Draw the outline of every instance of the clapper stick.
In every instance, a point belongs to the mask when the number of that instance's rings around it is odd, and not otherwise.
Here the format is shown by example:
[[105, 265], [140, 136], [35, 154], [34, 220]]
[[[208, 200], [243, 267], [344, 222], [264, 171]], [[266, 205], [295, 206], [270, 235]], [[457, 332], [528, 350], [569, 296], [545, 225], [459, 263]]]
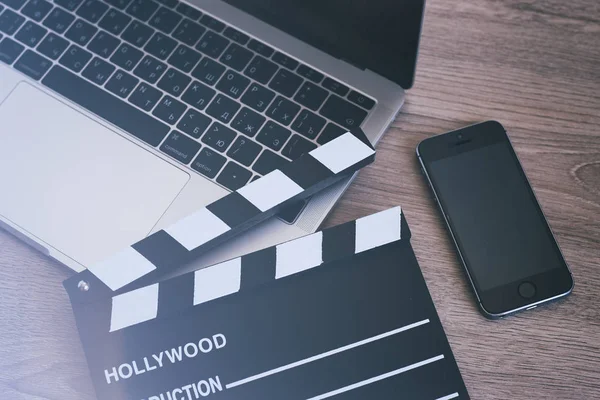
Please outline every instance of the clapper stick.
[[[350, 257], [393, 242], [402, 240], [408, 243], [410, 239], [410, 231], [399, 206], [387, 210], [252, 253], [173, 278], [101, 300], [112, 311], [102, 314], [111, 320], [97, 321], [106, 331], [114, 332], [155, 318], [176, 315], [189, 308], [244, 290], [250, 290], [260, 286], [343, 258]], [[75, 293], [73, 305], [83, 297]]]
[[349, 176], [374, 161], [375, 150], [362, 131], [356, 130], [344, 134], [288, 164], [233, 192], [170, 226], [151, 235], [94, 265], [65, 282], [65, 288], [73, 296], [76, 291], [89, 300], [102, 296], [112, 295], [117, 291], [126, 291], [157, 281], [167, 273], [183, 266], [207, 251], [248, 230], [275, 215], [286, 206], [309, 197]]

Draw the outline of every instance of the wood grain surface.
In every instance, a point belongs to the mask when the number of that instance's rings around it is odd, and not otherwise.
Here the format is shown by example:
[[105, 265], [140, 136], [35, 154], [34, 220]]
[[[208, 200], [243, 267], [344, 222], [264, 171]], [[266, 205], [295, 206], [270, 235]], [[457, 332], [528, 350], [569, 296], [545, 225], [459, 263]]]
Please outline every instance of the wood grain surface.
[[[405, 107], [379, 146], [376, 163], [363, 171], [326, 222], [327, 227], [399, 204], [404, 208], [413, 233], [413, 246], [471, 395], [475, 399], [600, 399], [600, 3], [596, 0], [428, 0], [416, 85], [409, 91]], [[576, 279], [575, 293], [561, 302], [493, 323], [480, 316], [438, 213], [419, 172], [414, 147], [426, 137], [486, 119], [500, 120], [506, 127]], [[95, 399], [67, 297], [60, 283], [72, 273], [0, 230], [0, 399], [29, 399], [76, 400]]]

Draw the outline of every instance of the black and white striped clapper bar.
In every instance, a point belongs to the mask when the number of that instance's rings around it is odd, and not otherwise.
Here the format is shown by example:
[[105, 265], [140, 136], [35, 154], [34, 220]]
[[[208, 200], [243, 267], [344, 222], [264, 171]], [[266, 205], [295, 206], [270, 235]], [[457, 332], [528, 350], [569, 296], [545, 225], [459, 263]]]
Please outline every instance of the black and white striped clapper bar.
[[411, 235], [399, 206], [385, 211], [186, 274], [95, 300], [80, 296], [76, 289], [69, 292], [77, 325], [98, 399], [191, 400], [206, 398], [239, 400], [256, 399], [314, 400], [345, 398], [360, 399], [392, 399], [403, 393], [408, 398], [443, 400], [469, 398], [409, 241]]
[[295, 202], [307, 198], [348, 176], [374, 161], [375, 150], [363, 132], [358, 129], [344, 134], [288, 164], [235, 191], [168, 227], [155, 233], [106, 259], [93, 265], [88, 265], [86, 270], [64, 283], [67, 290], [76, 287], [87, 293], [87, 297], [110, 294], [121, 289], [125, 290], [158, 280], [164, 274], [174, 270], [191, 261], [208, 250], [225, 242], [275, 215], [283, 208]]

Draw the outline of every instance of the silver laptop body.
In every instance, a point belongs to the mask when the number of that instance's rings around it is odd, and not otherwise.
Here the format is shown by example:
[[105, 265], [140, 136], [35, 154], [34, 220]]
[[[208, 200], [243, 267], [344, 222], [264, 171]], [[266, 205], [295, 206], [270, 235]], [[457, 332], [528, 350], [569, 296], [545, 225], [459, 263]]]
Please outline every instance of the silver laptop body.
[[[357, 67], [273, 26], [231, 4], [236, 1], [204, 0], [186, 2], [197, 11], [173, 1], [157, 1], [155, 14], [165, 9], [163, 17], [137, 21], [132, 0], [29, 2], [18, 0], [1, 0], [0, 9], [0, 97], [0, 226], [76, 272], [116, 251], [218, 199], [237, 186], [261, 175], [273, 160], [290, 160], [305, 146], [319, 146], [320, 136], [328, 124], [347, 129], [355, 113], [366, 116], [360, 125], [374, 144], [379, 140], [402, 106], [405, 92], [399, 84], [367, 68]], [[207, 265], [316, 231], [349, 184], [349, 180], [314, 197], [290, 223], [276, 218], [207, 255], [194, 266]], [[226, 70], [215, 82], [204, 81], [199, 89], [215, 93], [202, 105], [192, 88], [201, 79], [179, 59], [175, 68], [175, 54], [190, 38], [177, 30], [188, 18], [203, 27], [204, 32], [227, 39], [227, 44], [244, 48], [232, 57], [252, 51], [252, 60], [234, 67], [224, 57], [229, 47], [216, 56], [202, 53], [200, 44], [187, 45], [202, 57], [196, 63], [208, 60]], [[111, 61], [127, 41], [122, 38], [129, 27], [118, 27], [119, 20], [123, 25], [135, 22], [152, 28], [152, 36], [144, 46], [132, 47], [142, 53], [140, 61]], [[274, 78], [254, 77], [248, 71], [258, 54], [278, 67]], [[307, 83], [317, 86], [327, 99], [313, 104], [298, 96]], [[166, 32], [174, 12], [182, 17], [169, 35], [165, 57], [156, 47], [161, 32]], [[255, 83], [273, 93], [265, 106], [249, 95]], [[143, 67], [148, 55], [163, 64], [162, 77], [152, 76], [156, 64]], [[132, 124], [157, 119], [163, 130]], [[95, 37], [108, 29], [118, 41], [112, 47], [107, 37]], [[274, 49], [272, 54], [262, 48], [255, 52], [256, 43]], [[219, 95], [228, 107], [222, 111], [216, 101]], [[418, 1], [420, 10], [416, 24], [420, 27], [423, 3]], [[301, 77], [302, 81], [287, 82], [290, 74]], [[241, 87], [227, 83], [230, 70], [233, 82], [241, 82]], [[196, 124], [206, 127], [203, 133], [195, 134]], [[138, 32], [132, 28], [128, 40], [134, 41]], [[348, 117], [337, 115], [339, 110], [351, 110]], [[268, 124], [278, 132], [260, 131]], [[131, 118], [126, 117], [130, 106], [136, 109]], [[160, 99], [150, 98], [148, 93], [159, 93]], [[183, 82], [176, 92], [176, 77]], [[102, 106], [106, 112], [94, 112]]]

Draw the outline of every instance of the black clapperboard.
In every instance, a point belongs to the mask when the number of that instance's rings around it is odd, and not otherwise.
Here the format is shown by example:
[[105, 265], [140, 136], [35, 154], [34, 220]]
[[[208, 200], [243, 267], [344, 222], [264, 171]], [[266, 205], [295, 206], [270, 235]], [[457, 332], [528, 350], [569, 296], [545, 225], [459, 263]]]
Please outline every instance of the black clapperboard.
[[93, 381], [99, 400], [181, 400], [210, 398], [235, 400], [282, 399], [288, 400], [353, 399], [469, 399], [468, 394], [409, 241], [411, 231], [398, 207], [190, 273], [113, 296], [89, 301], [73, 291], [72, 305]]

